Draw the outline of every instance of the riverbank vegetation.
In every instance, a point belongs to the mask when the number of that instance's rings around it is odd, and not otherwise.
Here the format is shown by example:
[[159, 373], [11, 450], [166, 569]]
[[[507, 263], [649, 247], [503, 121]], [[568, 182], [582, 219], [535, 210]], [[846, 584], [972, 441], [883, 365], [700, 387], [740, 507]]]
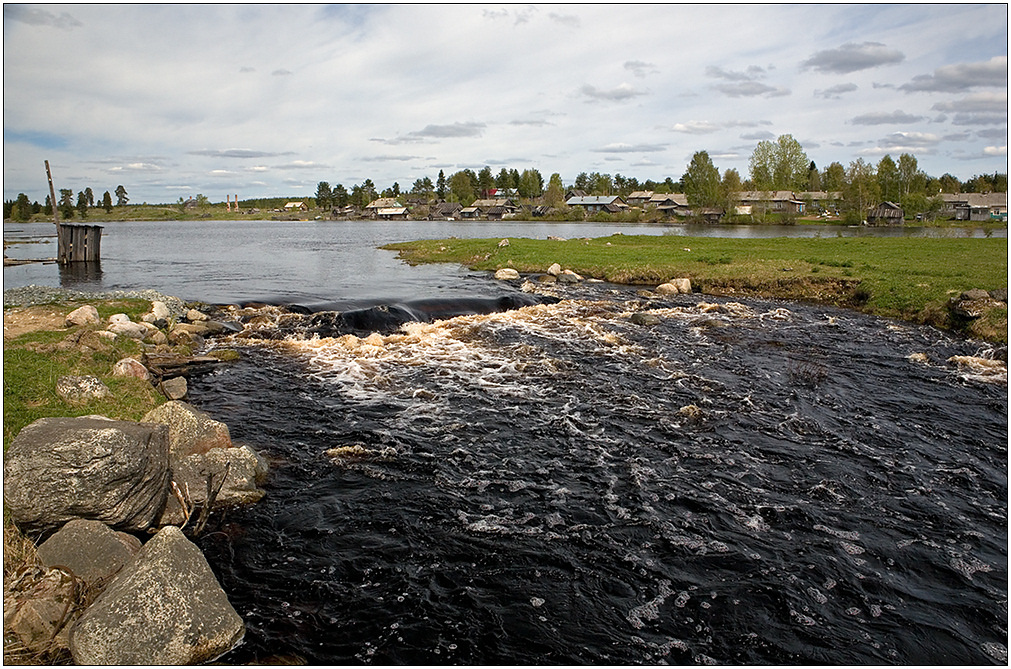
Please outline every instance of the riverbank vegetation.
[[[141, 356], [141, 345], [137, 340], [124, 337], [106, 340], [96, 337], [77, 342], [67, 340], [78, 331], [64, 329], [65, 316], [86, 302], [69, 302], [4, 309], [3, 401], [4, 451], [23, 427], [40, 418], [100, 414], [115, 419], [138, 421], [150, 410], [166, 400], [148, 381], [135, 378], [111, 376], [111, 371], [118, 359]], [[100, 377], [113, 393], [113, 397], [94, 401], [82, 406], [70, 405], [55, 393], [57, 378], [68, 375]], [[150, 303], [143, 300], [117, 300], [113, 301], [87, 301], [96, 307], [103, 321], [115, 313], [127, 313], [133, 321], [150, 309]]]
[[[510, 239], [508, 245], [499, 246], [500, 239], [466, 239], [428, 240], [386, 245], [408, 263], [454, 262], [479, 270], [494, 270], [507, 267], [526, 273], [544, 272], [554, 262], [585, 276], [621, 284], [656, 285], [677, 277], [689, 277], [696, 293], [804, 300], [854, 308], [867, 313], [948, 328], [960, 327], [947, 308], [949, 299], [971, 289], [1007, 290], [1008, 245], [1006, 239], [936, 238], [795, 238], [741, 239], [669, 236], [627, 236], [618, 234], [605, 238], [564, 240]], [[971, 335], [997, 342], [1007, 342], [1007, 307], [994, 309], [968, 326]]]

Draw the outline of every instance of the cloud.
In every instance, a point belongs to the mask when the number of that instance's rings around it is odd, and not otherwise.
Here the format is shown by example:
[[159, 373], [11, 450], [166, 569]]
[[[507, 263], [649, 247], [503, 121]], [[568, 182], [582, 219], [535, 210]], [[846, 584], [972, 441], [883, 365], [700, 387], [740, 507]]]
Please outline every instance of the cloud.
[[202, 149], [187, 152], [188, 154], [218, 158], [253, 158], [274, 157], [284, 155], [291, 155], [293, 152], [278, 153], [272, 152], [258, 151], [246, 149], [230, 149], [222, 150]]
[[252, 67], [248, 66], [244, 66], [240, 68], [239, 72], [242, 73], [251, 73], [256, 71], [256, 69]]
[[296, 160], [289, 163], [276, 166], [279, 169], [315, 169], [328, 168], [330, 166], [312, 161]]
[[575, 15], [561, 15], [552, 12], [548, 14], [549, 19], [562, 25], [572, 28], [579, 28], [581, 25], [581, 21], [579, 17]]
[[761, 141], [764, 140], [771, 140], [777, 138], [774, 133], [767, 131], [760, 131], [752, 133], [748, 133], [740, 135], [740, 139]]
[[896, 132], [879, 141], [879, 145], [892, 150], [909, 149], [928, 148], [936, 146], [941, 140], [938, 136], [930, 133], [910, 132]]
[[908, 114], [899, 110], [890, 113], [886, 112], [873, 112], [860, 115], [849, 120], [849, 124], [858, 125], [906, 124], [918, 122], [924, 120], [924, 117]]
[[666, 145], [660, 144], [639, 144], [633, 145], [622, 143], [613, 143], [597, 149], [590, 150], [597, 153], [634, 153], [657, 152], [666, 150]]
[[986, 156], [1002, 156], [1006, 157], [1008, 155], [1007, 150], [1007, 145], [1003, 146], [988, 146], [984, 148], [983, 153]]
[[765, 76], [765, 69], [759, 66], [752, 65], [748, 67], [746, 71], [737, 71], [725, 70], [719, 67], [713, 66], [708, 66], [705, 71], [706, 76], [713, 78], [718, 78], [733, 81], [750, 81]]
[[580, 88], [580, 93], [592, 101], [624, 101], [647, 93], [637, 90], [625, 82], [613, 89], [607, 90], [602, 90], [588, 84], [585, 85]]
[[280, 68], [282, 69], [277, 69], [272, 72], [272, 76], [288, 76], [294, 73], [286, 69]]
[[981, 138], [998, 140], [1007, 138], [1008, 133], [1006, 128], [988, 128], [975, 131], [976, 136]]
[[478, 122], [456, 122], [449, 125], [436, 125], [430, 124], [421, 130], [408, 133], [408, 136], [419, 137], [442, 138], [477, 137], [481, 135], [486, 125]]
[[156, 164], [140, 162], [133, 162], [125, 165], [112, 167], [108, 170], [110, 173], [131, 172], [161, 172], [163, 168]]
[[713, 87], [729, 97], [764, 97], [768, 98], [786, 96], [792, 92], [788, 89], [780, 87], [775, 87], [755, 81], [745, 81], [745, 82], [722, 84]]
[[833, 86], [823, 90], [815, 90], [814, 95], [816, 97], [821, 97], [825, 99], [839, 99], [842, 94], [852, 92], [858, 89], [857, 85], [850, 83], [846, 83]]
[[722, 125], [707, 121], [693, 121], [695, 120], [684, 123], [677, 123], [672, 127], [672, 131], [689, 134], [707, 134], [716, 132], [722, 129]]
[[864, 42], [859, 44], [853, 43], [847, 43], [837, 48], [817, 52], [800, 64], [803, 69], [813, 69], [819, 72], [837, 74], [846, 74], [857, 71], [885, 65], [898, 63], [904, 60], [904, 54], [897, 50], [888, 48], [883, 44], [875, 42]]
[[985, 112], [1006, 112], [1008, 107], [1008, 99], [1007, 92], [1000, 93], [990, 92], [982, 92], [968, 96], [960, 100], [936, 103], [932, 106], [933, 110], [945, 112], [962, 112], [966, 113]]
[[650, 63], [642, 61], [627, 61], [623, 64], [623, 68], [632, 72], [635, 77], [643, 78], [648, 74], [657, 73], [658, 71], [653, 63]]
[[512, 120], [514, 121], [509, 121], [509, 125], [522, 126], [532, 126], [537, 127], [554, 126], [555, 124], [545, 120]]
[[916, 76], [909, 82], [898, 87], [907, 92], [947, 92], [954, 93], [966, 91], [975, 87], [1007, 87], [1008, 67], [1007, 56], [999, 56], [983, 62], [953, 64], [937, 68], [933, 74]]
[[1008, 121], [1008, 117], [1007, 112], [999, 112], [995, 113], [956, 113], [951, 121], [953, 125], [969, 126], [974, 125], [1007, 125]]
[[15, 4], [4, 4], [4, 20], [12, 20], [35, 26], [49, 26], [68, 31], [85, 25], [73, 16], [66, 12], [61, 12], [58, 16], [46, 10]]
[[376, 155], [374, 156], [368, 156], [358, 159], [364, 162], [388, 162], [392, 161], [397, 162], [404, 162], [414, 160], [420, 160], [424, 158], [422, 156], [408, 155]]

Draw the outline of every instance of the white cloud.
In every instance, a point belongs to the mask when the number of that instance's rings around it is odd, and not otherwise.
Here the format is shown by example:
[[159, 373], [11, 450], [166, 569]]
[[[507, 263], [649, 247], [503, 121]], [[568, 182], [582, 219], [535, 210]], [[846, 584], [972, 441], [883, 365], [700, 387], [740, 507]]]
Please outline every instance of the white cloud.
[[1007, 56], [998, 56], [982, 62], [953, 64], [937, 68], [933, 74], [915, 76], [911, 81], [898, 88], [908, 92], [963, 92], [976, 87], [1007, 87], [1008, 75], [1008, 65]]
[[811, 56], [801, 64], [802, 68], [810, 68], [825, 73], [846, 74], [883, 65], [900, 63], [904, 58], [904, 54], [897, 50], [889, 48], [883, 44], [875, 42], [864, 42], [859, 44], [853, 43], [847, 43], [837, 48], [820, 51]]
[[989, 146], [985, 147], [983, 151], [984, 155], [989, 156], [1000, 156], [1005, 157], [1008, 155], [1007, 150], [1007, 145], [1003, 146]]

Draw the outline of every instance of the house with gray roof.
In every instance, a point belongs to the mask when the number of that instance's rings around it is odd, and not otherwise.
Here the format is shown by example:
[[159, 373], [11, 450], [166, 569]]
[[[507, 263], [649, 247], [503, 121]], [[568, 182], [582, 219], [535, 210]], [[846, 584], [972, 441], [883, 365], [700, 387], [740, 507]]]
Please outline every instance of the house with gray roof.
[[629, 209], [628, 204], [619, 196], [574, 196], [565, 201], [568, 206], [581, 206], [589, 213], [605, 212], [614, 213]]

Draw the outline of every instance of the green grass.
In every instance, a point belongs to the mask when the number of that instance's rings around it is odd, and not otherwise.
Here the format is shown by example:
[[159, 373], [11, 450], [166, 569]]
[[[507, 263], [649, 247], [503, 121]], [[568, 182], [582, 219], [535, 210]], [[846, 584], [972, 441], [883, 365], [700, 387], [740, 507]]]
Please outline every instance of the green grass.
[[[4, 343], [3, 368], [4, 450], [23, 427], [42, 417], [75, 416], [98, 414], [117, 419], [138, 421], [149, 411], [166, 400], [148, 381], [128, 377], [112, 377], [111, 372], [116, 362], [125, 357], [140, 357], [141, 345], [134, 339], [118, 338], [100, 351], [76, 349], [64, 351], [54, 350], [53, 346], [67, 337], [74, 330], [42, 331], [27, 333]], [[93, 375], [99, 377], [112, 391], [113, 397], [78, 406], [66, 403], [55, 392], [56, 381], [62, 375]], [[137, 300], [94, 303], [103, 319], [114, 313], [130, 313], [132, 318], [149, 310], [149, 303]], [[61, 310], [68, 313], [79, 305], [70, 303]]]
[[[617, 235], [598, 239], [550, 240], [510, 239], [510, 246], [498, 247], [499, 239], [466, 239], [428, 240], [388, 245], [382, 248], [398, 251], [408, 263], [456, 262], [481, 271], [509, 267], [525, 272], [543, 272], [554, 261], [585, 276], [618, 283], [654, 285], [676, 277], [690, 277], [695, 291], [714, 294], [740, 294], [789, 299], [802, 299], [858, 308], [879, 315], [946, 326], [944, 305], [951, 296], [973, 288], [991, 290], [1007, 287], [1008, 240], [987, 238], [781, 238], [759, 239]], [[1006, 316], [995, 324], [985, 336], [988, 340], [1007, 341]]]

